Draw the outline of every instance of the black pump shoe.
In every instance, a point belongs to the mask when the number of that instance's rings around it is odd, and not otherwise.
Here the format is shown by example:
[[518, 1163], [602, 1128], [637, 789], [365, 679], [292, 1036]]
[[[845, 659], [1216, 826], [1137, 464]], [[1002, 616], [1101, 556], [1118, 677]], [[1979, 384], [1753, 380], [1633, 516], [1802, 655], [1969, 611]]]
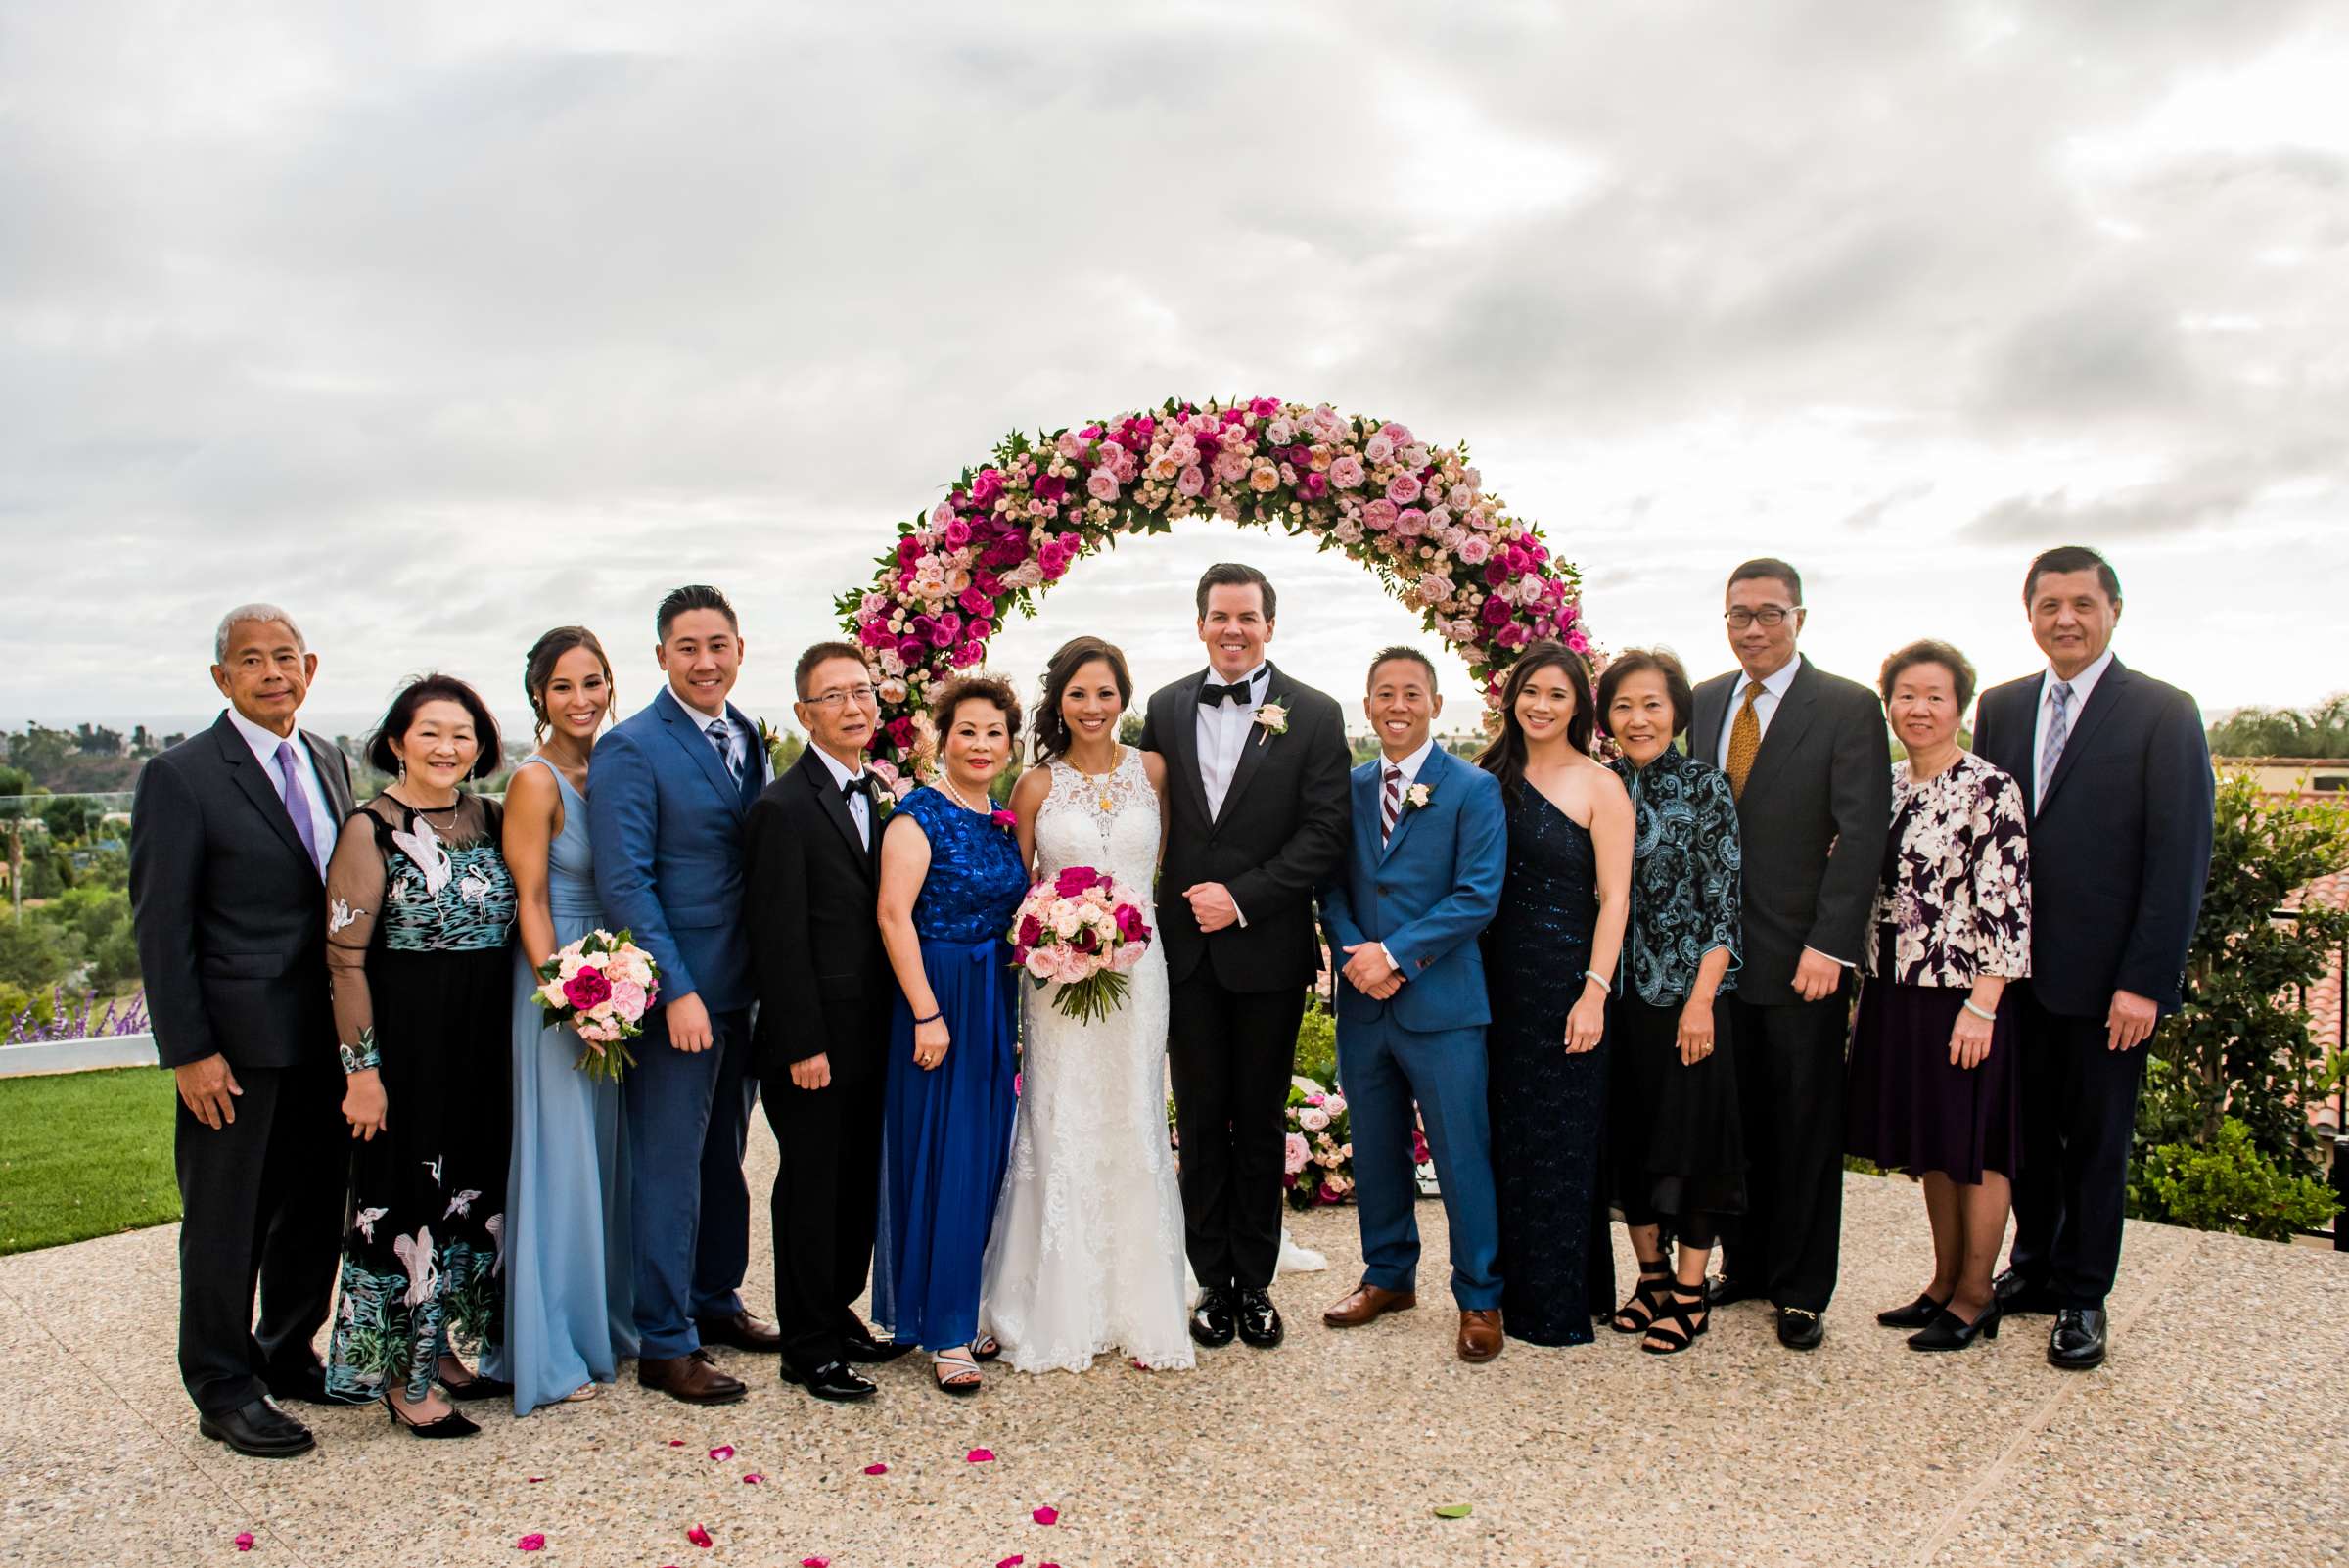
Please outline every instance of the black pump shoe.
[[421, 1423], [401, 1412], [387, 1394], [383, 1404], [393, 1425], [405, 1428], [412, 1437], [427, 1440], [458, 1439], [477, 1435], [482, 1429], [462, 1413], [452, 1409], [440, 1418], [428, 1423]]
[[1237, 1334], [1242, 1341], [1255, 1348], [1273, 1348], [1281, 1343], [1285, 1332], [1282, 1320], [1267, 1292], [1262, 1288], [1239, 1293], [1237, 1308]]
[[1927, 1293], [1921, 1293], [1914, 1302], [1907, 1306], [1877, 1313], [1875, 1319], [1882, 1327], [1915, 1330], [1929, 1326], [1950, 1304], [1945, 1301], [1937, 1301]]
[[1967, 1348], [1980, 1339], [1996, 1340], [2003, 1312], [1995, 1298], [1970, 1323], [1947, 1308], [1942, 1308], [1928, 1325], [1909, 1337], [1907, 1344], [1912, 1350], [1922, 1352], [1959, 1351]]

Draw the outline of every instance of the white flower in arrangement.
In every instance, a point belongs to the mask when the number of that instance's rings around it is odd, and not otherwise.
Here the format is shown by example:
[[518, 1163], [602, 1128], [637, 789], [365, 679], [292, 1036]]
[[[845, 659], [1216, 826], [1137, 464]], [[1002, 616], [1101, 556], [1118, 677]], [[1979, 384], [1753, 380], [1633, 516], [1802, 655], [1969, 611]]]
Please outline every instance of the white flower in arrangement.
[[1320, 1132], [1329, 1126], [1331, 1118], [1329, 1113], [1322, 1107], [1309, 1105], [1300, 1109], [1297, 1114], [1300, 1127], [1307, 1132]]

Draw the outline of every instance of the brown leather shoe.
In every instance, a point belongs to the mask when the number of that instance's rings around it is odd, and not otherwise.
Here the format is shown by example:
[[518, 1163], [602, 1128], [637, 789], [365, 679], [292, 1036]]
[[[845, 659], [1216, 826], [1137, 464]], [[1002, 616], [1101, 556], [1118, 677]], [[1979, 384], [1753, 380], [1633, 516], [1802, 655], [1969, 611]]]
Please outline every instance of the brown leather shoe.
[[697, 1318], [697, 1328], [703, 1343], [722, 1345], [753, 1352], [773, 1354], [780, 1351], [782, 1337], [776, 1327], [753, 1316], [746, 1309], [726, 1316]]
[[639, 1360], [639, 1385], [662, 1392], [682, 1402], [699, 1405], [730, 1404], [742, 1400], [748, 1391], [744, 1383], [718, 1369], [708, 1350], [697, 1350], [686, 1357], [670, 1359], [647, 1358]]
[[1410, 1310], [1415, 1307], [1415, 1293], [1407, 1291], [1398, 1292], [1364, 1283], [1322, 1314], [1322, 1319], [1327, 1326], [1340, 1328], [1365, 1325], [1385, 1313]]
[[1503, 1341], [1501, 1314], [1498, 1310], [1465, 1310], [1461, 1312], [1456, 1351], [1461, 1360], [1481, 1364], [1494, 1359], [1501, 1352]]

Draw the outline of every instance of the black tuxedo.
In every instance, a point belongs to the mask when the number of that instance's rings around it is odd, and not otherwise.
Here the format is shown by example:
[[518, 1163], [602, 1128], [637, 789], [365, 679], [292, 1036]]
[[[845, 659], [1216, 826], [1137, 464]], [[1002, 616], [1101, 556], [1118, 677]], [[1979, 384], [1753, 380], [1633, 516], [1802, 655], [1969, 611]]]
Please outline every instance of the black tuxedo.
[[[225, 712], [211, 728], [150, 760], [137, 780], [130, 833], [129, 886], [138, 950], [161, 1062], [169, 1069], [223, 1055], [242, 1089], [234, 1122], [214, 1130], [178, 1106], [174, 1156], [183, 1205], [179, 1362], [184, 1384], [202, 1413], [221, 1415], [265, 1393], [265, 1380], [315, 1365], [310, 1340], [326, 1319], [340, 1243], [348, 1139], [339, 1110], [344, 1087], [326, 975], [324, 884], [271, 778]], [[340, 823], [353, 808], [347, 762], [330, 743], [301, 731], [331, 818]]]
[[[1828, 674], [1798, 655], [1798, 669], [1771, 717], [1738, 803], [1742, 864], [1742, 956], [1731, 1006], [1738, 1035], [1738, 1087], [1749, 1160], [1747, 1214], [1724, 1233], [1725, 1273], [1782, 1307], [1820, 1312], [1828, 1305], [1838, 1273], [1845, 1117], [1845, 1062], [1853, 970], [1833, 994], [1806, 1004], [1793, 990], [1793, 976], [1805, 946], [1851, 966], [1862, 959], [1891, 814], [1890, 743], [1876, 695], [1855, 682]], [[1720, 767], [1722, 724], [1742, 700], [1747, 675], [1736, 669], [1706, 680], [1694, 692], [1689, 750], [1695, 759]]]
[[[1286, 733], [1256, 732], [1243, 745], [1220, 811], [1210, 813], [1195, 733], [1204, 670], [1163, 688], [1149, 699], [1140, 746], [1167, 759], [1170, 824], [1156, 907], [1171, 982], [1170, 1064], [1175, 1099], [1188, 1256], [1202, 1287], [1267, 1287], [1277, 1261], [1287, 1086], [1306, 997], [1322, 962], [1313, 896], [1348, 853], [1351, 815], [1350, 754], [1336, 701], [1267, 667], [1264, 701], [1286, 710]], [[1247, 924], [1202, 933], [1182, 893], [1200, 883], [1222, 883]]]
[[[775, 1243], [777, 1310], [785, 1359], [804, 1375], [842, 1358], [842, 1334], [857, 1327], [851, 1305], [864, 1288], [874, 1245], [878, 1196], [879, 1145], [890, 1012], [897, 992], [876, 920], [881, 810], [872, 807], [870, 845], [864, 842], [844, 794], [813, 746], [755, 801], [746, 819], [744, 912], [759, 1008], [753, 1042], [761, 1094], [781, 1154], [770, 1205]], [[821, 1089], [803, 1089], [791, 1083], [790, 1066], [822, 1053], [828, 1060], [832, 1082]]]
[[2205, 734], [2194, 701], [2187, 693], [2129, 669], [2115, 658], [2078, 710], [2046, 796], [2037, 791], [2037, 730], [2047, 672], [1993, 687], [1980, 696], [1974, 738], [1975, 752], [2017, 778], [2031, 804], [2032, 967], [2030, 980], [2019, 983], [2025, 1139], [2014, 1186], [2013, 1268], [2067, 1307], [2101, 1307], [2118, 1268], [2128, 1158], [2146, 1049], [2109, 1051], [2105, 1019], [2116, 989], [2148, 997], [2167, 1015], [2182, 1003], [2183, 970], [2206, 882], [2213, 838], [2214, 781]]

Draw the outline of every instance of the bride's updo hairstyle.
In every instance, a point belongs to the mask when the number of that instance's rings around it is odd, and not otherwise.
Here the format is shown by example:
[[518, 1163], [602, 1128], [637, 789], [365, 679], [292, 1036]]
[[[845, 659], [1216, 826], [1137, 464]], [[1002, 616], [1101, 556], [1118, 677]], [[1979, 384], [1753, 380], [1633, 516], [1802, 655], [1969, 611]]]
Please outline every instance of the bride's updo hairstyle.
[[1033, 753], [1035, 764], [1041, 765], [1068, 753], [1074, 739], [1062, 712], [1063, 701], [1079, 670], [1091, 662], [1105, 662], [1112, 672], [1123, 709], [1130, 706], [1133, 688], [1126, 658], [1118, 647], [1096, 636], [1080, 636], [1063, 644], [1052, 656], [1044, 672], [1042, 699], [1032, 720]]

